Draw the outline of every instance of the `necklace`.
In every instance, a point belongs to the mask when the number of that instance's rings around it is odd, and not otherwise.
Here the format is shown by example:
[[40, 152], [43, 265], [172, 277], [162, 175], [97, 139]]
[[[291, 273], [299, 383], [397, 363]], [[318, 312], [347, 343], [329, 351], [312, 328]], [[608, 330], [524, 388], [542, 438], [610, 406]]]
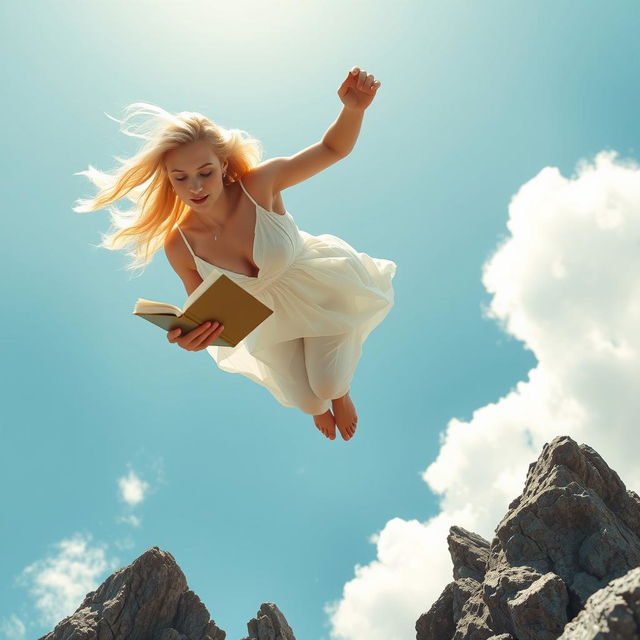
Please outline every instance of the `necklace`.
[[[214, 240], [218, 241], [218, 232], [221, 236], [222, 234], [222, 230], [224, 229], [224, 225], [221, 225], [220, 231], [216, 231], [212, 233], [214, 233]], [[211, 231], [210, 228], [209, 230]]]

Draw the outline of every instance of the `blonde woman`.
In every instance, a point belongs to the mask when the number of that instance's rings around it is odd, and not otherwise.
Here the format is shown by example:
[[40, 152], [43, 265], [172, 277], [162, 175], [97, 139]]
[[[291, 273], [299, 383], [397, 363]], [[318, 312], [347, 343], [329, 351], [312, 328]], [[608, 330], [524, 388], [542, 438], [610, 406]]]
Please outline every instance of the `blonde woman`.
[[[277, 157], [261, 162], [261, 143], [239, 129], [226, 129], [197, 112], [182, 112], [174, 115], [147, 103], [129, 105], [126, 119], [143, 114], [151, 115], [152, 128], [147, 133], [123, 131], [147, 141], [134, 156], [124, 161], [113, 176], [91, 167], [74, 175], [86, 175], [100, 190], [94, 199], [76, 201], [75, 212], [87, 212], [108, 206], [115, 232], [103, 235], [101, 246], [115, 250], [132, 243], [132, 268], [145, 266], [161, 246], [189, 295], [213, 270], [227, 275], [273, 310], [273, 314], [235, 347], [210, 346], [224, 328], [214, 321], [204, 323], [182, 336], [180, 328], [167, 333], [167, 340], [190, 352], [206, 349], [221, 370], [246, 376], [266, 388], [281, 405], [295, 407], [313, 416], [314, 424], [328, 438], [335, 439], [337, 427], [344, 440], [349, 440], [356, 430], [358, 415], [348, 391], [367, 336], [384, 318], [395, 303], [392, 282], [397, 267], [393, 261], [369, 257], [333, 234], [313, 236], [299, 229], [283, 202], [282, 191], [315, 175], [348, 155], [356, 143], [365, 109], [370, 105], [381, 83], [365, 71], [354, 66], [337, 92], [344, 107], [321, 141], [290, 157]], [[136, 205], [127, 212], [108, 205], [125, 196]], [[357, 202], [349, 215], [358, 215]]]

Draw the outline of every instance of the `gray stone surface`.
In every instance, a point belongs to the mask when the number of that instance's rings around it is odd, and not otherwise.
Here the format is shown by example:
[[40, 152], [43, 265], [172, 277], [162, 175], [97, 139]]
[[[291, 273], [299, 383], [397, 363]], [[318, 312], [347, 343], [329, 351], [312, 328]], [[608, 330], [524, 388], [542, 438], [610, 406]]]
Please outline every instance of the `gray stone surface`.
[[453, 593], [452, 593], [454, 582], [447, 585], [439, 597], [432, 605], [430, 609], [418, 619], [415, 626], [418, 640], [440, 637], [449, 640], [453, 635], [455, 631], [456, 625], [453, 618]]
[[457, 579], [469, 577], [481, 582], [484, 576], [489, 553], [490, 543], [481, 536], [458, 526], [452, 526], [447, 539], [448, 547], [453, 563], [453, 578]]
[[582, 611], [570, 622], [566, 626], [559, 640], [617, 640], [640, 639], [640, 567], [636, 567], [620, 577], [613, 580], [605, 587], [597, 591], [588, 598]]
[[274, 603], [263, 603], [257, 613], [255, 618], [251, 619], [247, 624], [249, 636], [242, 640], [295, 640], [295, 637], [283, 614]]
[[[453, 579], [436, 602], [416, 623], [416, 640], [554, 640], [570, 628], [571, 622], [585, 608], [587, 600], [602, 589], [597, 605], [614, 617], [618, 615], [614, 602], [621, 606], [620, 595], [611, 594], [609, 583], [640, 565], [640, 497], [626, 488], [619, 477], [591, 447], [576, 442], [568, 436], [558, 436], [544, 446], [538, 459], [530, 464], [523, 493], [511, 502], [490, 543], [478, 535], [455, 526], [450, 529], [448, 544], [453, 563]], [[594, 639], [640, 640], [640, 635], [593, 635]], [[638, 615], [633, 605], [627, 603], [629, 620]], [[629, 622], [622, 633], [629, 633]]]

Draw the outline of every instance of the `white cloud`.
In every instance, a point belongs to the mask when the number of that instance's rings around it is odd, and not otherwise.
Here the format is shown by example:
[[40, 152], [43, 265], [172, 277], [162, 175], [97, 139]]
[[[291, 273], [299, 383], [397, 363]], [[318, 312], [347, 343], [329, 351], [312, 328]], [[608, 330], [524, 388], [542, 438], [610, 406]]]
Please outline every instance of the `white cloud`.
[[120, 516], [119, 521], [128, 524], [132, 525], [134, 527], [139, 527], [141, 523], [141, 518], [133, 514], [131, 514], [124, 516]]
[[554, 168], [547, 167], [520, 189], [510, 204], [508, 226], [510, 235], [483, 267], [482, 282], [493, 297], [486, 314], [533, 352], [539, 363], [506, 396], [475, 411], [469, 423], [451, 419], [440, 439], [441, 447], [437, 457], [422, 474], [430, 489], [441, 496], [439, 515], [423, 523], [393, 518], [375, 538], [378, 558], [365, 567], [356, 566], [354, 578], [345, 585], [342, 598], [328, 606], [332, 638], [351, 640], [403, 640], [415, 634], [415, 620], [434, 603], [453, 573], [445, 538], [450, 524], [457, 524], [491, 539], [511, 500], [521, 493], [529, 463], [536, 460], [545, 442], [565, 434], [596, 449], [632, 490], [640, 491], [640, 467], [637, 462], [637, 417], [640, 412], [640, 394], [636, 391], [640, 373], [640, 170], [635, 163], [619, 161], [614, 153], [603, 152], [591, 163], [581, 162], [575, 176], [567, 180]]
[[135, 506], [143, 501], [145, 497], [145, 494], [149, 488], [149, 484], [141, 479], [133, 470], [129, 470], [128, 476], [121, 477], [117, 480], [120, 491], [120, 498], [130, 506]]
[[8, 618], [3, 618], [0, 622], [0, 633], [5, 640], [23, 640], [26, 636], [26, 628], [23, 622], [14, 613]]
[[26, 567], [17, 578], [18, 583], [29, 588], [29, 592], [35, 599], [34, 605], [41, 615], [40, 624], [53, 626], [63, 618], [73, 613], [81, 603], [87, 593], [95, 589], [100, 583], [100, 578], [107, 572], [111, 572], [118, 567], [118, 558], [107, 559], [105, 545], [91, 545], [91, 535], [77, 534], [53, 545], [57, 552]]

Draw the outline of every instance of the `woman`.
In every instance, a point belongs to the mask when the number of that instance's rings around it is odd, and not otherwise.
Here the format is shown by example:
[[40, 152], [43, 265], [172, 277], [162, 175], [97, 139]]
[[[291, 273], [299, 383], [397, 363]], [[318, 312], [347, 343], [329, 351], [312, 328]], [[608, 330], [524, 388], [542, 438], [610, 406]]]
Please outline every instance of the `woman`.
[[278, 157], [260, 163], [261, 144], [238, 129], [227, 130], [198, 113], [184, 112], [174, 115], [146, 103], [135, 103], [128, 108], [139, 108], [128, 117], [150, 112], [159, 122], [149, 134], [123, 132], [146, 139], [147, 143], [112, 176], [90, 168], [75, 175], [85, 175], [101, 189], [93, 200], [79, 200], [74, 212], [97, 210], [126, 195], [136, 206], [126, 213], [109, 207], [116, 232], [104, 236], [100, 246], [115, 250], [133, 241], [133, 267], [145, 265], [162, 245], [167, 259], [184, 284], [188, 296], [213, 270], [226, 274], [274, 311], [270, 316], [235, 347], [210, 346], [225, 328], [216, 322], [207, 322], [182, 335], [180, 328], [167, 333], [168, 341], [190, 352], [206, 349], [222, 370], [241, 374], [264, 386], [283, 406], [296, 407], [313, 416], [314, 424], [328, 438], [335, 439], [336, 425], [345, 441], [351, 439], [356, 429], [358, 416], [348, 390], [368, 334], [383, 320], [395, 302], [392, 282], [397, 265], [389, 260], [372, 258], [331, 234], [313, 236], [299, 229], [282, 201], [281, 191], [303, 181], [348, 155], [357, 140], [365, 108], [371, 103], [381, 83], [356, 66], [352, 69], [337, 92], [344, 106], [337, 120], [330, 126], [321, 141], [290, 157]]

